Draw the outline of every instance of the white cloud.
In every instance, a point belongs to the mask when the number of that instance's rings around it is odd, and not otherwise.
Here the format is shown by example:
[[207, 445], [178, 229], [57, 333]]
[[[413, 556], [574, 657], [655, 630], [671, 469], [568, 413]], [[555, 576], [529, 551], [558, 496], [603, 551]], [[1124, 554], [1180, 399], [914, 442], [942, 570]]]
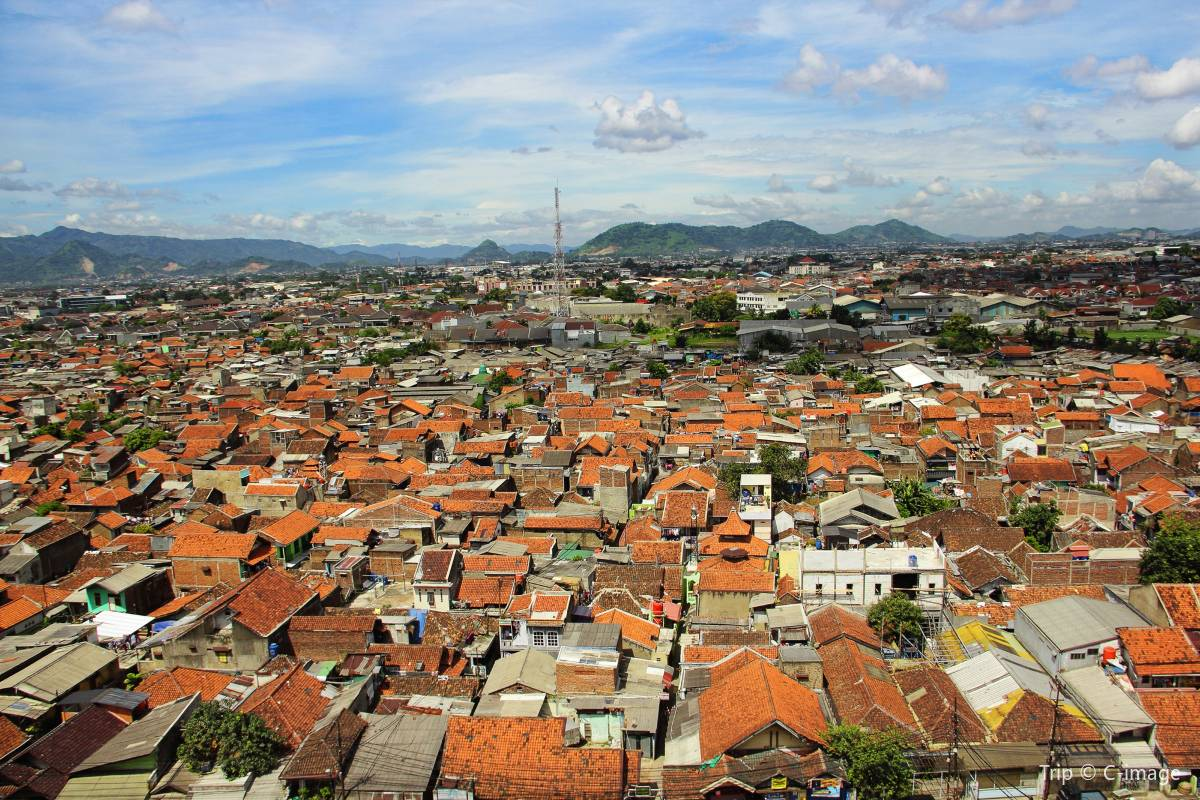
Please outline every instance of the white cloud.
[[169, 20], [156, 8], [151, 0], [126, 0], [115, 5], [106, 13], [103, 19], [104, 23], [111, 26], [131, 31], [171, 30], [173, 26]]
[[244, 215], [225, 215], [221, 220], [236, 232], [262, 232], [295, 234], [300, 233], [313, 233], [317, 231], [320, 223], [326, 216], [307, 213], [297, 213], [286, 217], [282, 217], [267, 213], [258, 212]]
[[21, 179], [8, 177], [7, 175], [0, 175], [0, 191], [23, 192], [38, 191], [46, 186], [43, 184], [33, 184]]
[[881, 13], [887, 16], [889, 24], [894, 27], [903, 27], [909, 23], [916, 10], [926, 4], [926, 0], [866, 0], [864, 7], [869, 10]]
[[1048, 205], [1051, 201], [1041, 191], [1035, 190], [1025, 195], [1021, 200], [1022, 209], [1028, 212], [1033, 212], [1040, 211]]
[[848, 185], [860, 187], [867, 187], [886, 188], [896, 186], [903, 182], [899, 177], [881, 174], [857, 164], [851, 159], [844, 159], [843, 166], [847, 173], [844, 182]]
[[685, 114], [674, 99], [666, 99], [660, 104], [656, 104], [653, 92], [645, 90], [633, 104], [627, 105], [613, 95], [595, 106], [602, 115], [595, 129], [594, 146], [626, 152], [655, 152], [665, 150], [682, 141], [704, 137], [703, 132], [687, 127]]
[[1050, 109], [1045, 105], [1041, 103], [1033, 103], [1025, 107], [1024, 113], [1024, 117], [1027, 124], [1036, 129], [1041, 130], [1046, 128], [1050, 122]]
[[1078, 61], [1063, 72], [1067, 77], [1077, 83], [1085, 83], [1095, 79], [1111, 79], [1144, 72], [1150, 69], [1149, 60], [1143, 55], [1137, 54], [1107, 61], [1102, 61], [1094, 55], [1089, 54]]
[[1055, 142], [1048, 140], [1036, 140], [1032, 139], [1024, 142], [1021, 147], [1021, 152], [1025, 155], [1032, 158], [1052, 158], [1066, 154], [1058, 146]]
[[0, 238], [7, 238], [27, 235], [30, 233], [30, 229], [26, 226], [22, 224], [14, 224], [0, 230]]
[[992, 210], [1010, 207], [1013, 201], [1012, 197], [990, 186], [970, 189], [957, 194], [953, 205], [958, 208], [976, 210]]
[[1200, 105], [1185, 113], [1173, 126], [1166, 135], [1167, 140], [1177, 148], [1182, 149], [1192, 147], [1200, 143]]
[[942, 196], [950, 193], [951, 187], [949, 179], [943, 176], [938, 176], [921, 189], [929, 195], [938, 196]]
[[1135, 87], [1142, 98], [1154, 100], [1183, 97], [1200, 91], [1200, 58], [1181, 58], [1165, 71], [1144, 72], [1138, 75], [1134, 82]]
[[74, 181], [54, 191], [54, 194], [62, 198], [123, 198], [128, 197], [132, 194], [128, 188], [117, 181], [103, 180], [93, 177], [89, 177]]
[[811, 92], [820, 87], [831, 84], [835, 81], [840, 73], [839, 66], [807, 42], [802, 48], [797, 66], [783, 78], [782, 85], [785, 89], [796, 92]]
[[791, 193], [795, 191], [793, 187], [787, 183], [784, 177], [778, 173], [773, 173], [768, 177], [767, 187], [767, 191], [771, 193]]
[[1132, 186], [1132, 192], [1126, 187], [1115, 187], [1114, 195], [1121, 199], [1132, 199], [1144, 202], [1165, 202], [1186, 200], [1200, 189], [1200, 177], [1172, 161], [1160, 158], [1154, 160], [1146, 169], [1143, 174]]
[[13, 159], [6, 162], [0, 163], [0, 174], [13, 174], [26, 172], [26, 164], [21, 160], [17, 159]]
[[873, 63], [861, 69], [844, 69], [834, 60], [826, 56], [810, 44], [802, 46], [797, 66], [782, 79], [781, 87], [792, 92], [811, 93], [824, 86], [831, 86], [836, 93], [853, 97], [864, 91], [910, 100], [943, 92], [947, 86], [947, 78], [944, 69], [927, 65], [920, 65], [890, 53], [882, 55]]
[[855, 97], [861, 91], [870, 91], [907, 100], [943, 93], [948, 83], [944, 68], [918, 64], [889, 53], [881, 56], [872, 64], [860, 70], [845, 70], [835, 83], [835, 91]]
[[940, 16], [951, 25], [961, 30], [976, 32], [1007, 26], [1025, 24], [1044, 18], [1058, 16], [1072, 10], [1076, 4], [1076, 0], [965, 0], [958, 7], [945, 11]]
[[838, 178], [835, 175], [827, 174], [816, 176], [808, 182], [808, 187], [816, 191], [823, 193], [833, 193], [839, 190]]

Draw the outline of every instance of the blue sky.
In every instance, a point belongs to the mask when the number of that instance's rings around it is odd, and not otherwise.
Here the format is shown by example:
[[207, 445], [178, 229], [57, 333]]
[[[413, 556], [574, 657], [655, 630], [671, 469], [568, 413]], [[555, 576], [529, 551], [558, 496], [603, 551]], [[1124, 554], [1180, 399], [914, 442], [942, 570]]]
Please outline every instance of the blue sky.
[[805, 2], [372, 2], [124, 0], [53, 2], [0, 0], [0, 234], [38, 233], [60, 224], [119, 233], [290, 238], [315, 243], [547, 242], [551, 235], [553, 185], [562, 185], [567, 242], [574, 245], [620, 221], [743, 225], [780, 217], [826, 231], [897, 217], [943, 233], [997, 234], [1080, 225], [1200, 227], [1200, 39], [1200, 3], [1177, 0], [813, 0]]

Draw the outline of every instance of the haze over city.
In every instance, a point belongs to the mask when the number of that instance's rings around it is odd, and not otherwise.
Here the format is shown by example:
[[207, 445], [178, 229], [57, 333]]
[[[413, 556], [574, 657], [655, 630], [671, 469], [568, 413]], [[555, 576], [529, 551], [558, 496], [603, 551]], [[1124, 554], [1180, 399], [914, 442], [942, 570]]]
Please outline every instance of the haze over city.
[[1195, 37], [1177, 33], [1200, 29], [1200, 5], [1169, 0], [836, 0], [788, 3], [356, 3], [349, 7], [287, 1], [214, 3], [137, 0], [56, 4], [6, 0], [0, 6], [0, 232], [9, 236], [43, 232], [59, 225], [113, 233], [287, 238], [314, 244], [547, 242], [552, 232], [551, 187], [563, 186], [566, 244], [576, 245], [618, 223], [632, 221], [746, 225], [772, 219], [788, 219], [825, 232], [895, 217], [942, 234], [997, 235], [1076, 226], [1195, 228], [1200, 182], [1200, 64]]

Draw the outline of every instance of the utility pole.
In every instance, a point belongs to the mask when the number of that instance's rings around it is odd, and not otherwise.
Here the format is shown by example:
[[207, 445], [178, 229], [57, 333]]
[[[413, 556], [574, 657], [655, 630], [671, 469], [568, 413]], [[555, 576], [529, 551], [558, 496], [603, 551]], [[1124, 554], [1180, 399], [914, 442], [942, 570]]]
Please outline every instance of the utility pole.
[[947, 790], [951, 784], [957, 789], [954, 793], [946, 792], [953, 798], [958, 798], [960, 794], [957, 790], [958, 784], [958, 755], [959, 739], [958, 692], [956, 688], [952, 700], [952, 737], [950, 753], [950, 776], [947, 782]]
[[1050, 788], [1050, 782], [1054, 774], [1056, 755], [1057, 734], [1061, 696], [1061, 687], [1057, 672], [1053, 678], [1054, 684], [1054, 697], [1051, 729], [1049, 739], [1045, 781], [1043, 787], [1042, 800], [1047, 800]]

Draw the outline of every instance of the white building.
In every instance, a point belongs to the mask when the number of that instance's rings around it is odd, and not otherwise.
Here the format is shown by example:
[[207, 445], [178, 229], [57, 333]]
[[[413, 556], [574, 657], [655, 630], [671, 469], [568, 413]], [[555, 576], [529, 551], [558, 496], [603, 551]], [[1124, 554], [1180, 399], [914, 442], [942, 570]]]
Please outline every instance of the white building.
[[848, 605], [869, 606], [896, 590], [912, 594], [917, 601], [928, 600], [936, 607], [941, 606], [945, 572], [945, 556], [941, 548], [936, 546], [920, 548], [900, 547], [884, 547], [849, 550], [822, 550], [807, 548], [780, 551], [779, 556], [780, 574], [793, 577], [805, 603], [818, 604], [833, 602]]

